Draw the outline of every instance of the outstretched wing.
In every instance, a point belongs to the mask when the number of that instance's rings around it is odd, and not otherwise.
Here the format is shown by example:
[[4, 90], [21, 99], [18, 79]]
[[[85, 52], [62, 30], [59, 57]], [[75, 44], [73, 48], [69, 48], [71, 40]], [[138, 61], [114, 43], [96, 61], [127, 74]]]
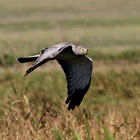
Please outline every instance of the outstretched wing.
[[79, 106], [84, 96], [88, 90], [90, 85], [92, 69], [92, 60], [89, 58], [85, 56], [75, 56], [74, 59], [69, 59], [57, 60], [63, 69], [66, 75], [67, 83], [68, 93], [68, 97], [66, 101], [66, 104], [69, 103], [68, 109], [70, 110], [71, 108], [72, 110], [76, 107], [74, 106]]
[[42, 50], [41, 54], [39, 56], [36, 60], [32, 67], [27, 70], [25, 76], [31, 72], [38, 67], [50, 60], [52, 60], [64, 49], [72, 45], [72, 43], [66, 42], [62, 43], [61, 43], [53, 46], [49, 48], [47, 48], [44, 50]]
[[39, 56], [40, 55], [33, 55], [35, 56], [22, 57], [18, 58], [18, 61], [21, 63], [31, 62], [36, 60]]

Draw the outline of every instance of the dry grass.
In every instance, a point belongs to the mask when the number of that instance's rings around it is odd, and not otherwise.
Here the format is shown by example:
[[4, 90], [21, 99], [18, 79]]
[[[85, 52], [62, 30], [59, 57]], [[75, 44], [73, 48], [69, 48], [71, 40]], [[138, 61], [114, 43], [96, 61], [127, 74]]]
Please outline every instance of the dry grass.
[[[1, 133], [0, 138], [3, 139], [10, 139], [8, 140], [15, 139], [46, 139], [75, 139], [103, 139], [107, 140], [120, 139], [133, 139], [138, 140], [140, 137], [140, 106], [136, 106], [133, 114], [128, 108], [124, 114], [122, 111], [123, 108], [125, 111], [123, 103], [117, 106], [108, 106], [100, 107], [100, 114], [102, 114], [99, 119], [94, 113], [95, 108], [85, 109], [77, 109], [73, 112], [68, 112], [62, 103], [58, 104], [48, 102], [47, 99], [43, 98], [38, 107], [35, 107], [34, 104], [29, 101], [27, 95], [25, 94], [20, 98], [16, 96], [11, 97], [6, 106], [4, 110], [5, 115], [5, 119], [1, 118], [0, 124], [1, 126], [0, 131]], [[93, 112], [91, 113], [90, 109], [93, 109]]]
[[[3, 139], [62, 139], [102, 139], [106, 140], [123, 139], [131, 139], [138, 140], [140, 137], [140, 105], [139, 107], [140, 99], [140, 91], [139, 84], [140, 74], [138, 70], [140, 64], [129, 64], [122, 62], [122, 65], [118, 64], [112, 64], [104, 65], [100, 62], [94, 62], [98, 64], [93, 73], [91, 86], [89, 92], [88, 92], [79, 108], [77, 108], [73, 111], [68, 111], [66, 106], [64, 102], [66, 98], [66, 87], [65, 78], [63, 73], [60, 69], [56, 70], [52, 67], [53, 71], [49, 70], [45, 73], [41, 68], [40, 71], [42, 73], [35, 72], [25, 79], [26, 78], [21, 79], [23, 73], [19, 72], [23, 68], [18, 68], [16, 74], [13, 70], [9, 70], [9, 76], [1, 78], [1, 83], [10, 90], [7, 94], [3, 100], [1, 111], [0, 124], [0, 138]], [[43, 80], [41, 84], [39, 79]], [[63, 90], [62, 85], [65, 86]], [[50, 64], [46, 65], [49, 67]], [[6, 95], [6, 89], [5, 92]]]

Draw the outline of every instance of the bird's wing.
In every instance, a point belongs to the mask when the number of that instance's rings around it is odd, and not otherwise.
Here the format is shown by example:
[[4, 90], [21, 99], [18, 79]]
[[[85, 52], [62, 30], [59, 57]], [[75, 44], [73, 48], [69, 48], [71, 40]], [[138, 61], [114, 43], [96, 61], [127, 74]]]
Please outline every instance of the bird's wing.
[[67, 83], [68, 93], [68, 97], [66, 101], [66, 104], [69, 103], [69, 108], [68, 106], [69, 111], [71, 108], [72, 110], [76, 107], [74, 106], [79, 106], [90, 85], [92, 69], [92, 60], [89, 58], [85, 56], [75, 56], [75, 58], [73, 59], [69, 59], [57, 60], [63, 69], [66, 75]]
[[32, 56], [22, 57], [18, 58], [18, 61], [21, 63], [31, 62], [36, 60], [39, 56], [40, 55], [36, 55]]
[[36, 60], [32, 67], [29, 68], [26, 72], [25, 76], [31, 72], [38, 67], [50, 60], [52, 60], [64, 49], [72, 45], [72, 43], [66, 42], [62, 43], [61, 43], [53, 46], [49, 48], [47, 48], [44, 50], [42, 50], [40, 54]]

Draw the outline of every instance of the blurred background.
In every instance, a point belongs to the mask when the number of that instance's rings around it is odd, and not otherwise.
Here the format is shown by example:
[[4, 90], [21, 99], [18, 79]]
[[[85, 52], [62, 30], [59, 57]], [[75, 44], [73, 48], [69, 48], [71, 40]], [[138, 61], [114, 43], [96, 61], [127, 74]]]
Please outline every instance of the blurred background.
[[[140, 139], [140, 70], [140, 0], [70, 0], [72, 1], [58, 0], [0, 0], [0, 107], [0, 127], [0, 139], [20, 139], [78, 139], [103, 139], [107, 140], [122, 139]], [[69, 112], [65, 103], [67, 96], [66, 82], [64, 73], [56, 61], [44, 65], [36, 70], [28, 76], [24, 77], [25, 72], [32, 64], [19, 64], [16, 58], [31, 55], [38, 54], [41, 50], [56, 44], [67, 41], [77, 44], [83, 44], [87, 46], [89, 50], [88, 56], [92, 58], [94, 62], [94, 66], [91, 85], [89, 90], [79, 108]]]

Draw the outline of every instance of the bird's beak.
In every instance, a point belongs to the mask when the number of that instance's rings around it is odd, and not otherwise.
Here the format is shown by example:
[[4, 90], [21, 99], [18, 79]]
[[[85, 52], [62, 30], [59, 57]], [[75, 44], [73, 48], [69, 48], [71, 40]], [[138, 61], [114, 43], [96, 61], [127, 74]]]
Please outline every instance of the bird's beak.
[[84, 50], [84, 51], [87, 55], [88, 50]]

